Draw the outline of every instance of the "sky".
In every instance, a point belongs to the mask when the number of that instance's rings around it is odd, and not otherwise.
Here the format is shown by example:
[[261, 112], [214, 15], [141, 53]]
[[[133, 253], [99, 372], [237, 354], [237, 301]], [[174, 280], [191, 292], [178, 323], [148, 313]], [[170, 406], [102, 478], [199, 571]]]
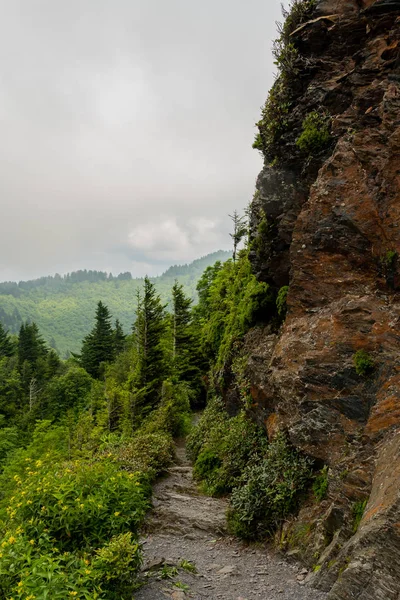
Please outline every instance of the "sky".
[[0, 281], [25, 279], [86, 268], [116, 272], [130, 271], [136, 276], [160, 274], [168, 265], [186, 263], [217, 249], [230, 249], [230, 220], [228, 216], [236, 209], [242, 211], [252, 198], [256, 177], [262, 165], [259, 153], [251, 148], [262, 104], [274, 79], [275, 70], [271, 53], [272, 40], [276, 37], [276, 21], [282, 19], [279, 0], [55, 0], [1, 0], [0, 43]]

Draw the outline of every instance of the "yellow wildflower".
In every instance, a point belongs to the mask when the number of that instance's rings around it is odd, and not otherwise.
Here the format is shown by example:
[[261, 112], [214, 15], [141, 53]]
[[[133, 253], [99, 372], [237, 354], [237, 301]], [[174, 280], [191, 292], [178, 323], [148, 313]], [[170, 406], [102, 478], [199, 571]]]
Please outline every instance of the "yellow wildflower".
[[76, 596], [77, 594], [77, 592], [76, 591], [73, 591], [69, 592], [69, 595], [72, 596]]
[[42, 462], [41, 460], [37, 460], [35, 464], [36, 467], [41, 467], [43, 463]]
[[8, 541], [10, 544], [14, 544], [16, 542], [16, 538], [14, 536], [10, 536], [8, 540]]
[[114, 512], [114, 516], [118, 517], [120, 514], [120, 512], [116, 511], [118, 512]]
[[23, 586], [23, 582], [21, 581], [19, 581], [17, 585], [19, 586], [17, 587], [22, 587]]
[[36, 543], [35, 542], [32, 538], [30, 541], [29, 539], [29, 542], [32, 546]]

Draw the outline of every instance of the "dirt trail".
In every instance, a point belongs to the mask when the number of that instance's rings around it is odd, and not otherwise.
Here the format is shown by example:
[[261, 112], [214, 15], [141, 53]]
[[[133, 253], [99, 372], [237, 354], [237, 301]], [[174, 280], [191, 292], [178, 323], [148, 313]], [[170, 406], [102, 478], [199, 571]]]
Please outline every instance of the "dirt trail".
[[[166, 598], [177, 600], [193, 599], [224, 600], [323, 600], [327, 596], [307, 587], [304, 581], [306, 574], [300, 567], [291, 565], [262, 548], [247, 546], [229, 537], [225, 529], [225, 513], [227, 505], [225, 500], [209, 498], [200, 494], [192, 478], [192, 468], [186, 457], [184, 440], [177, 444], [177, 460], [167, 475], [155, 485], [153, 501], [154, 508], [147, 522], [146, 535], [143, 539], [146, 561], [143, 572], [149, 572], [148, 583], [135, 594], [135, 600], [162, 600]], [[197, 570], [197, 575], [180, 569], [173, 578], [161, 579], [159, 574], [163, 564], [169, 567], [178, 566], [182, 559], [194, 563]], [[185, 591], [176, 587], [174, 582], [186, 586]]]

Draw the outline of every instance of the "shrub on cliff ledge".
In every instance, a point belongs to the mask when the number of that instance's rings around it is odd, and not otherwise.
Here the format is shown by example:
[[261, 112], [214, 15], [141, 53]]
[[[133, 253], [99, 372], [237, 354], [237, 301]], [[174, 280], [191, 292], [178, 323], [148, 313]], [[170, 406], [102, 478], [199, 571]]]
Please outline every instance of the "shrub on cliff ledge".
[[312, 476], [311, 461], [300, 454], [289, 444], [284, 436], [280, 434], [269, 445], [262, 461], [247, 467], [244, 472], [242, 479], [243, 484], [234, 490], [231, 497], [231, 508], [228, 515], [228, 524], [233, 533], [243, 538], [254, 539], [270, 535], [288, 515], [296, 510], [302, 493], [306, 490]]
[[327, 116], [322, 115], [315, 110], [307, 115], [302, 124], [302, 133], [297, 140], [296, 144], [301, 151], [308, 154], [313, 154], [318, 152], [327, 147], [331, 139], [331, 135], [328, 125], [329, 120]]
[[373, 359], [365, 350], [361, 349], [356, 352], [353, 357], [353, 360], [357, 374], [361, 376], [366, 376], [372, 373], [374, 369], [374, 363]]

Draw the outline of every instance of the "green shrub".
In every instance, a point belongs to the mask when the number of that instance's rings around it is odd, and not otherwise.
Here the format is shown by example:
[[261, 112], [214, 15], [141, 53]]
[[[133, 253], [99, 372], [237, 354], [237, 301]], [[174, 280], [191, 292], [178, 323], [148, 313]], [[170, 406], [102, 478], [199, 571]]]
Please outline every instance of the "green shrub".
[[216, 453], [209, 449], [204, 449], [206, 450], [201, 451], [197, 458], [195, 465], [194, 464], [193, 474], [196, 479], [203, 480], [207, 478], [209, 479], [213, 477], [215, 471], [221, 467], [222, 461]]
[[322, 501], [326, 497], [328, 489], [329, 484], [328, 475], [328, 467], [325, 465], [318, 475], [315, 478], [313, 485], [313, 491], [315, 496], [318, 501]]
[[356, 351], [353, 357], [354, 366], [358, 375], [362, 376], [366, 376], [372, 373], [375, 367], [373, 358], [363, 349]]
[[207, 408], [199, 424], [193, 431], [189, 438], [188, 447], [189, 454], [194, 460], [194, 474], [197, 479], [202, 481], [204, 490], [211, 495], [219, 496], [228, 493], [237, 485], [246, 467], [259, 459], [265, 451], [268, 443], [264, 432], [247, 418], [244, 412], [233, 418], [229, 418], [220, 400], [213, 399]]
[[302, 493], [306, 490], [312, 475], [311, 462], [289, 445], [284, 436], [280, 434], [270, 443], [262, 460], [250, 465], [245, 469], [240, 486], [233, 490], [230, 502], [231, 506], [228, 516], [228, 523], [232, 533], [245, 538], [253, 539], [270, 535], [285, 518], [296, 510]]
[[263, 143], [262, 138], [260, 133], [258, 132], [255, 137], [255, 139], [252, 145], [252, 148], [261, 151], [263, 150]]
[[279, 291], [277, 296], [276, 303], [278, 314], [282, 320], [283, 319], [284, 319], [286, 315], [287, 309], [287, 298], [289, 287], [287, 286], [283, 286]]
[[186, 434], [190, 428], [191, 417], [190, 400], [190, 390], [186, 383], [182, 383], [174, 384], [170, 381], [164, 381], [162, 389], [162, 398], [159, 407], [150, 414], [140, 428], [140, 433], [167, 433], [174, 437], [178, 437]]
[[142, 564], [142, 556], [139, 543], [133, 537], [131, 532], [117, 535], [101, 548], [97, 550], [93, 562], [93, 566], [97, 577], [100, 582], [103, 589], [108, 591], [108, 597], [118, 600], [124, 597], [120, 594], [126, 594], [126, 598], [132, 598], [132, 590], [135, 585], [134, 575], [138, 572]]
[[26, 456], [24, 474], [13, 476], [14, 490], [1, 502], [0, 511], [2, 541], [0, 545], [0, 597], [9, 598], [13, 595], [17, 598], [65, 598], [70, 596], [84, 599], [105, 598], [131, 598], [131, 591], [124, 597], [125, 589], [131, 589], [141, 560], [141, 550], [132, 536], [136, 534], [148, 508], [151, 490], [140, 474], [120, 471], [111, 460], [77, 460], [54, 463], [50, 454], [36, 460]]
[[307, 115], [302, 124], [303, 131], [295, 143], [301, 151], [308, 154], [312, 154], [317, 153], [328, 146], [331, 140], [331, 135], [328, 126], [329, 121], [326, 116], [322, 115], [316, 111], [314, 111]]
[[168, 434], [164, 433], [141, 433], [140, 430], [134, 438], [125, 441], [118, 439], [109, 441], [103, 448], [102, 453], [106, 456], [115, 461], [124, 469], [131, 472], [135, 472], [140, 471], [146, 474], [149, 480], [153, 480], [157, 475], [162, 473], [172, 462], [174, 455], [174, 445], [172, 437]]

